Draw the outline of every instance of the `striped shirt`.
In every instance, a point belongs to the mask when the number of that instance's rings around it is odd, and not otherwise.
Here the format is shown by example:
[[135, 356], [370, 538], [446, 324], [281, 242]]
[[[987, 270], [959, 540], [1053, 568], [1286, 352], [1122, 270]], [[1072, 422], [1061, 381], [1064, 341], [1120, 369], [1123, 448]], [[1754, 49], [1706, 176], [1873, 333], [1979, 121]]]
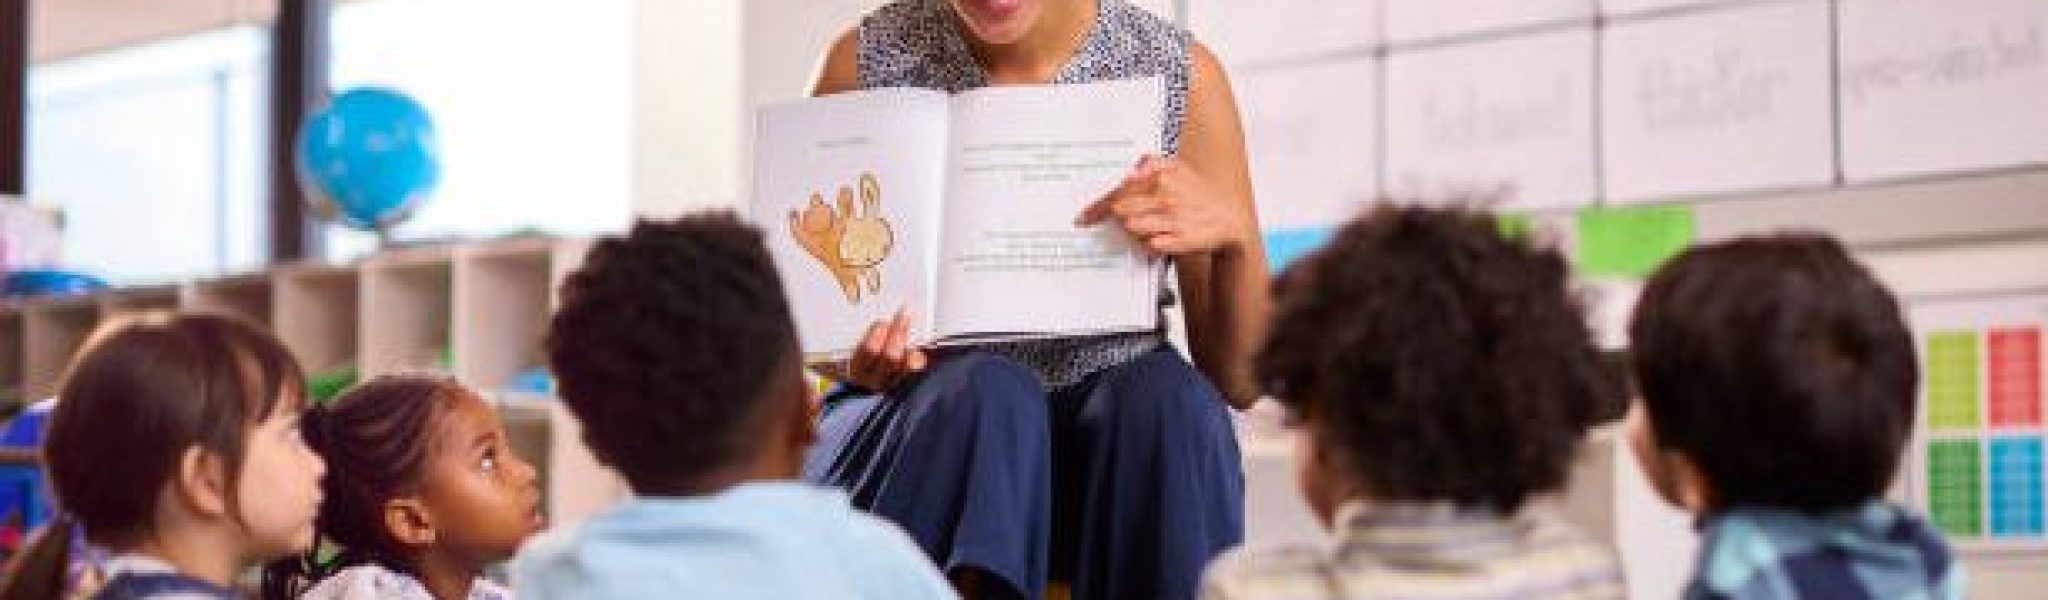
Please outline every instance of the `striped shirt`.
[[1461, 509], [1445, 504], [1368, 506], [1354, 502], [1338, 511], [1338, 529], [1333, 546], [1321, 549], [1297, 548], [1266, 552], [1235, 550], [1210, 566], [1202, 596], [1210, 600], [1317, 600], [1383, 598], [1436, 599], [1544, 598], [1595, 599], [1622, 598], [1625, 592], [1617, 561], [1609, 549], [1589, 540], [1544, 511], [1530, 510], [1511, 516]]
[[135, 553], [122, 553], [108, 558], [100, 567], [105, 578], [103, 584], [89, 596], [95, 600], [230, 600], [239, 596], [236, 591], [182, 572], [159, 557]]

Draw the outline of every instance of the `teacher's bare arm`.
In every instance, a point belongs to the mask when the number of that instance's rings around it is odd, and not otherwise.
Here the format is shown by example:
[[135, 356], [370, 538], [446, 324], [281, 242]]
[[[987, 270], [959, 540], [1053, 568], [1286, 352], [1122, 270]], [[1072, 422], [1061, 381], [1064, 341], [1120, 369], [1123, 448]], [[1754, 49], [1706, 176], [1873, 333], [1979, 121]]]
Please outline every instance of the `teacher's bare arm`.
[[859, 35], [857, 26], [848, 28], [835, 37], [819, 67], [810, 90], [811, 96], [820, 96], [859, 89], [857, 51]]
[[1253, 224], [1237, 241], [1211, 252], [1178, 256], [1178, 280], [1184, 301], [1185, 319], [1195, 363], [1233, 406], [1241, 409], [1250, 407], [1260, 395], [1252, 368], [1253, 355], [1262, 339], [1270, 307], [1269, 276], [1262, 240], [1256, 228], [1256, 212], [1240, 117], [1229, 80], [1216, 57], [1205, 46], [1195, 42], [1187, 115], [1180, 142], [1179, 159], [1238, 202], [1246, 223]]

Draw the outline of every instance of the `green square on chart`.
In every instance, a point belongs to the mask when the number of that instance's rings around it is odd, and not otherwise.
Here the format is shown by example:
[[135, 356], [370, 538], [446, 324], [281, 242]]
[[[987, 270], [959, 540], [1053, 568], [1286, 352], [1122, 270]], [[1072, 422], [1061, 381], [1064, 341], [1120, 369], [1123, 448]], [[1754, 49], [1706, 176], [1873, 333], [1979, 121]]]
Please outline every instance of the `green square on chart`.
[[1976, 440], [1939, 440], [1929, 442], [1927, 449], [1927, 484], [1928, 510], [1930, 517], [1941, 530], [1950, 535], [1975, 537], [1983, 533], [1983, 493], [1980, 443]]
[[1980, 337], [1977, 331], [1944, 331], [1931, 333], [1926, 338], [1925, 361], [1928, 427], [1939, 429], [1976, 428], [1981, 422]]

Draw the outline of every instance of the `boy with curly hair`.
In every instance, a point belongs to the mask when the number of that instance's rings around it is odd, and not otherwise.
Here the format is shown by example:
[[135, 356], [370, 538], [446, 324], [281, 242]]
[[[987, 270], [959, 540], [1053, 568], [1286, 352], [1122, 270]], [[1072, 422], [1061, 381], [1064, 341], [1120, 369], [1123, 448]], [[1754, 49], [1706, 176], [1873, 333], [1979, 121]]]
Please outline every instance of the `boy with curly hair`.
[[601, 239], [561, 290], [561, 305], [549, 327], [546, 349], [568, 408], [582, 423], [584, 440], [601, 462], [619, 471], [635, 493], [635, 498], [579, 524], [544, 534], [524, 547], [512, 567], [514, 588], [525, 598], [844, 598], [893, 599], [954, 598], [953, 590], [910, 538], [894, 525], [855, 510], [842, 492], [797, 482], [802, 455], [813, 440], [810, 400], [789, 305], [760, 233], [727, 211], [697, 213], [672, 221], [641, 221], [626, 235]]
[[1528, 504], [1532, 496], [1560, 488], [1585, 432], [1616, 392], [1569, 292], [1567, 263], [1557, 253], [1502, 234], [1494, 217], [1474, 210], [1388, 206], [1348, 224], [1325, 246], [1288, 269], [1278, 281], [1275, 321], [1258, 358], [1257, 369], [1268, 393], [1285, 405], [1296, 428], [1300, 491], [1336, 542], [1328, 548], [1259, 552], [1236, 551], [1212, 564], [1203, 592], [1210, 599], [1487, 598], [1619, 598], [1625, 592], [1612, 552]]

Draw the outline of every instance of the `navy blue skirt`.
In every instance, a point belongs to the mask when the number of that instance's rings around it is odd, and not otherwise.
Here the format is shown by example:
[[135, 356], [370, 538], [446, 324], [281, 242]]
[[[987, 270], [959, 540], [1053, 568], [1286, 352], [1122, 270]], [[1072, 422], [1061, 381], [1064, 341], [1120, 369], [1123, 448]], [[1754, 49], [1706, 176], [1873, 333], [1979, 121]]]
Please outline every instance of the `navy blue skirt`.
[[896, 522], [948, 573], [970, 568], [992, 575], [1006, 587], [996, 597], [1041, 598], [1048, 578], [1070, 582], [1076, 599], [1194, 598], [1206, 563], [1243, 539], [1243, 473], [1228, 408], [1214, 388], [1173, 349], [1165, 347], [1099, 372], [1075, 385], [1047, 392], [1026, 367], [992, 354], [972, 353], [942, 359], [897, 397], [835, 393], [820, 417], [820, 441], [807, 458], [804, 475], [811, 481], [847, 488], [857, 506]]

